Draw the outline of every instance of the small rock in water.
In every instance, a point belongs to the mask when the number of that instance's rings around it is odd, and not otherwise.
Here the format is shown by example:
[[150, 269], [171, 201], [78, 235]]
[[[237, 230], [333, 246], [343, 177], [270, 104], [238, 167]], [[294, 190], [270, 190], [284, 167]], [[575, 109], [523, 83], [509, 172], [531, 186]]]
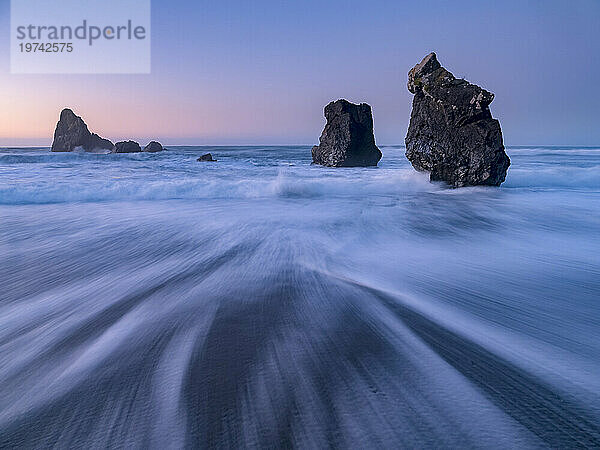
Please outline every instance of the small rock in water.
[[115, 144], [114, 153], [135, 153], [140, 152], [142, 151], [140, 146], [137, 142], [129, 140], [130, 141], [122, 141]]
[[151, 141], [149, 144], [144, 147], [143, 151], [146, 152], [159, 152], [164, 150], [162, 145], [159, 142], [155, 141]]
[[368, 104], [364, 103], [357, 105], [342, 99], [330, 103], [326, 106], [324, 111], [327, 122], [320, 138], [320, 144], [312, 148], [313, 163], [331, 167], [376, 166], [383, 155], [376, 145], [373, 130], [373, 122], [371, 108]]
[[62, 110], [60, 117], [55, 130], [54, 137], [51, 149], [52, 152], [70, 152], [79, 148], [89, 152], [107, 150], [112, 150], [114, 146], [112, 142], [99, 136], [94, 133], [90, 133], [85, 122], [70, 109], [67, 108]]
[[218, 160], [213, 159], [211, 153], [203, 154], [203, 155], [197, 159], [197, 161], [202, 162], [215, 162]]
[[505, 151], [499, 122], [492, 117], [489, 106], [495, 95], [478, 86], [461, 79], [457, 79], [438, 62], [435, 53], [430, 53], [408, 73], [408, 90], [414, 94], [409, 129], [405, 140], [407, 157], [415, 169], [430, 172], [430, 181], [443, 181], [455, 187], [479, 185], [488, 185], [499, 186], [505, 179], [510, 160]]

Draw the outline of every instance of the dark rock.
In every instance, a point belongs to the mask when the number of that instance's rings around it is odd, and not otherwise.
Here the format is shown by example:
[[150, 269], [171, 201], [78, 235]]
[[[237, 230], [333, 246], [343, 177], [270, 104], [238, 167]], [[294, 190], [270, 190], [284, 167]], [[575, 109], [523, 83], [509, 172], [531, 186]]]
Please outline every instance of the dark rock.
[[159, 152], [164, 150], [162, 145], [159, 142], [155, 141], [151, 141], [148, 145], [144, 147], [143, 151], [146, 152]]
[[112, 142], [95, 134], [90, 133], [86, 124], [79, 116], [75, 115], [71, 109], [64, 109], [61, 113], [55, 131], [51, 151], [56, 152], [70, 152], [78, 148], [88, 151], [112, 150], [114, 146]]
[[326, 106], [324, 112], [327, 122], [320, 138], [320, 145], [312, 147], [313, 163], [333, 167], [376, 166], [382, 155], [375, 143], [371, 107], [364, 103], [357, 105], [342, 99], [330, 103]]
[[102, 138], [95, 133], [92, 133], [89, 142], [88, 146], [91, 150], [89, 151], [98, 150], [112, 150], [114, 147], [113, 143], [110, 140]]
[[218, 160], [213, 159], [211, 153], [207, 153], [198, 158], [197, 161], [202, 162], [215, 162]]
[[131, 141], [123, 141], [116, 143], [114, 149], [114, 153], [133, 153], [140, 152], [142, 151], [140, 146], [137, 142], [133, 141], [129, 140]]
[[438, 62], [435, 53], [430, 53], [408, 73], [408, 90], [414, 94], [410, 123], [406, 139], [406, 156], [417, 171], [430, 171], [430, 181], [443, 181], [455, 187], [474, 185], [488, 185], [499, 186], [505, 179], [510, 160], [505, 151], [499, 122], [492, 117], [489, 106], [495, 95], [462, 79], [457, 79]]

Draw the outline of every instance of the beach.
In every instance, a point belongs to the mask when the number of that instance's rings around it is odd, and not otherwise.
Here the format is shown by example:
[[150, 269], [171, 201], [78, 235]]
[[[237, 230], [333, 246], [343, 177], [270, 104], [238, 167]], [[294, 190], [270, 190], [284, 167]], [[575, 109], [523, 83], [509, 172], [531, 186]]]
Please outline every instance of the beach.
[[[48, 148], [2, 148], [0, 156], [0, 446], [142, 447], [166, 448], [195, 447], [392, 447], [400, 441], [407, 447], [600, 447], [600, 147], [507, 147], [512, 164], [502, 187], [449, 188], [414, 170], [404, 156], [404, 146], [379, 146], [384, 156], [376, 168], [332, 168], [311, 165], [310, 146], [179, 147], [166, 145], [166, 152], [124, 154], [50, 153]], [[202, 163], [195, 160], [209, 151], [218, 162]]]

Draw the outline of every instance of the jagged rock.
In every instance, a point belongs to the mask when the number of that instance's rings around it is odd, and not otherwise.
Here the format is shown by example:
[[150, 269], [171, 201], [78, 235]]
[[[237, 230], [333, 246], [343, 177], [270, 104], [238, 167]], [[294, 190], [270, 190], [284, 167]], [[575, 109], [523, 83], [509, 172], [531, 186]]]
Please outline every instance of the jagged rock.
[[211, 153], [203, 154], [203, 155], [197, 159], [197, 161], [202, 162], [215, 162], [218, 160], [213, 159]]
[[63, 109], [56, 127], [51, 151], [56, 152], [70, 152], [76, 149], [80, 148], [86, 151], [90, 151], [112, 150], [114, 146], [112, 142], [99, 136], [94, 133], [90, 133], [87, 126], [80, 116], [75, 115], [71, 109]]
[[142, 151], [140, 146], [137, 142], [129, 140], [130, 141], [123, 141], [116, 143], [114, 149], [114, 153], [133, 153], [140, 152]]
[[435, 181], [443, 181], [455, 187], [474, 185], [490, 185], [499, 186], [505, 179], [510, 160], [505, 151], [499, 122], [492, 117], [489, 106], [495, 95], [462, 79], [457, 79], [438, 62], [435, 53], [430, 53], [410, 71], [408, 77], [408, 90], [414, 94], [410, 123], [406, 139], [406, 156], [417, 171], [430, 171], [430, 180]]
[[312, 148], [313, 163], [333, 167], [376, 166], [383, 155], [375, 144], [371, 107], [364, 103], [357, 105], [342, 99], [330, 103], [326, 106], [324, 112], [327, 122], [320, 138], [320, 144]]
[[155, 141], [151, 141], [148, 145], [144, 147], [143, 151], [146, 152], [158, 152], [163, 151], [163, 147], [159, 142]]

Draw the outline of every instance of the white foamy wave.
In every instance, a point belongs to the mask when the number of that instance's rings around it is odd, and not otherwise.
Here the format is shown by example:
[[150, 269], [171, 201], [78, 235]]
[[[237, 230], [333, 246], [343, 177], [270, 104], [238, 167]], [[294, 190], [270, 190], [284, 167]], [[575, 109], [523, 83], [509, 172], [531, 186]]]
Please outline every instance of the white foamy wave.
[[407, 168], [393, 171], [372, 169], [370, 172], [358, 174], [354, 171], [337, 175], [332, 175], [332, 171], [337, 171], [341, 169], [323, 169], [317, 168], [316, 171], [325, 171], [311, 178], [299, 177], [292, 172], [280, 171], [278, 175], [270, 184], [270, 190], [275, 196], [286, 197], [299, 197], [304, 198], [334, 196], [348, 196], [359, 197], [367, 195], [376, 195], [389, 196], [408, 191], [435, 190], [440, 189], [439, 185], [429, 183], [427, 175]]
[[[173, 178], [154, 180], [118, 178], [103, 180], [80, 180], [51, 183], [28, 182], [16, 183], [0, 187], [0, 204], [32, 204], [142, 200], [190, 199], [210, 199], [293, 198], [340, 197], [359, 197], [367, 195], [386, 196], [397, 196], [400, 192], [426, 190], [439, 190], [443, 187], [428, 182], [427, 175], [407, 169], [392, 172], [372, 170], [367, 176], [353, 172], [345, 173], [340, 176], [323, 173], [320, 169], [311, 177], [301, 176], [298, 172], [282, 169], [275, 176], [262, 178], [218, 178], [205, 176], [203, 171], [197, 177]], [[357, 183], [356, 177], [361, 177], [361, 182]]]
[[521, 168], [510, 168], [506, 181], [502, 186], [516, 188], [568, 188], [591, 189], [600, 189], [600, 166], [596, 165], [589, 167], [567, 167], [558, 165], [551, 167], [539, 167], [534, 170]]

